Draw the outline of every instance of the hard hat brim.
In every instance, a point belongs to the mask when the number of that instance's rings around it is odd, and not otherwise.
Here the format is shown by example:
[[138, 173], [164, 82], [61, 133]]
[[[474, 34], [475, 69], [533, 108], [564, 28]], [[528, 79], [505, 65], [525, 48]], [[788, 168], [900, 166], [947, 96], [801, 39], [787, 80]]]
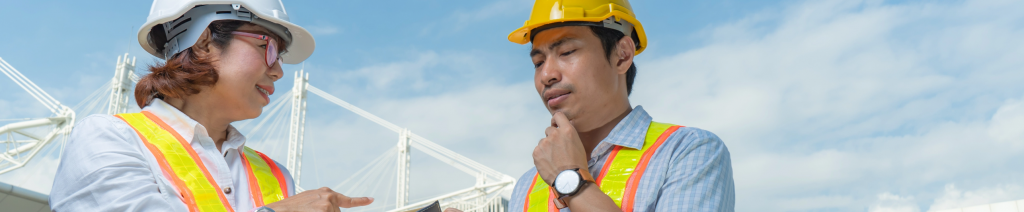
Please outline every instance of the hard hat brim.
[[568, 18], [544, 21], [533, 23], [532, 24], [528, 21], [521, 27], [515, 30], [509, 34], [508, 39], [511, 42], [519, 44], [526, 44], [531, 42], [530, 38], [532, 37], [530, 33], [534, 29], [548, 25], [553, 24], [567, 22], [600, 22], [613, 16], [619, 19], [625, 20], [634, 25], [634, 29], [640, 41], [640, 47], [636, 50], [635, 54], [638, 55], [647, 47], [647, 40], [641, 23], [630, 15], [617, 11], [613, 11], [604, 16], [598, 17]]
[[[266, 14], [256, 10], [248, 10], [261, 19], [284, 26], [289, 31], [292, 36], [292, 42], [286, 47], [282, 49], [286, 52], [280, 55], [281, 61], [286, 64], [296, 64], [300, 63], [309, 57], [315, 51], [315, 40], [308, 30], [302, 27], [276, 17], [274, 14]], [[138, 35], [138, 41], [141, 47], [152, 55], [162, 59], [166, 57], [149, 43], [149, 34], [153, 27], [160, 24], [175, 20], [183, 15], [196, 5], [188, 7], [184, 7], [171, 14], [162, 15], [158, 17], [150, 17], [143, 26], [139, 28]], [[240, 4], [242, 7], [251, 8], [243, 2], [234, 2]]]

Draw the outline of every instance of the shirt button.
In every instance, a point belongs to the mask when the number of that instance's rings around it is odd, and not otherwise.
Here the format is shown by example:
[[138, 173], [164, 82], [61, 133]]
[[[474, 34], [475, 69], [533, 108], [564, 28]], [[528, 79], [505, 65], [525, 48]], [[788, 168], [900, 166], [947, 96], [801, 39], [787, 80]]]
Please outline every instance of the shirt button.
[[223, 190], [224, 193], [227, 194], [231, 194], [232, 190], [231, 187], [225, 187]]

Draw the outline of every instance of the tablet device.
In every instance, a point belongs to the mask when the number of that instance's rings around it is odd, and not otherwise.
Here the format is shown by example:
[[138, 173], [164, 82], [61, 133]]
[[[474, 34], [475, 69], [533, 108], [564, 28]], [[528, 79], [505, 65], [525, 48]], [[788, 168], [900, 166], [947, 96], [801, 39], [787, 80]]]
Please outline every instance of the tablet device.
[[426, 207], [419, 210], [416, 212], [442, 212], [438, 201], [436, 201]]

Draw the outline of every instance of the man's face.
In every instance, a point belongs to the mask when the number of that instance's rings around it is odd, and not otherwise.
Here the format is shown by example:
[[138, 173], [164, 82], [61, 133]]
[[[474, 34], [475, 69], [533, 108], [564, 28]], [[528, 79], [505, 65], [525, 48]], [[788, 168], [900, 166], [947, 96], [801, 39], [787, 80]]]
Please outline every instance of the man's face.
[[588, 26], [567, 26], [554, 28], [542, 31], [536, 35], [533, 41], [533, 48], [530, 54], [535, 67], [535, 86], [549, 112], [553, 114], [557, 112], [561, 112], [574, 122], [577, 130], [588, 131], [604, 123], [609, 116], [614, 118], [622, 111], [606, 111], [617, 108], [613, 106], [620, 98], [625, 99], [625, 81], [608, 59], [604, 51], [600, 40]]

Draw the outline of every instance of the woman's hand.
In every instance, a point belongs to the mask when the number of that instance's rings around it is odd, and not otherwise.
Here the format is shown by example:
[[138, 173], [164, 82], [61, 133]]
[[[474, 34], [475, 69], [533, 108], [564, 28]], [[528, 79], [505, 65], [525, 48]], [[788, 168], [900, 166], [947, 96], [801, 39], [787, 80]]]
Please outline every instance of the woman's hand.
[[367, 205], [373, 202], [373, 197], [361, 197], [351, 198], [336, 192], [326, 187], [314, 190], [308, 190], [283, 200], [265, 205], [277, 212], [336, 212], [340, 211], [339, 207], [344, 208], [349, 208], [363, 206]]

